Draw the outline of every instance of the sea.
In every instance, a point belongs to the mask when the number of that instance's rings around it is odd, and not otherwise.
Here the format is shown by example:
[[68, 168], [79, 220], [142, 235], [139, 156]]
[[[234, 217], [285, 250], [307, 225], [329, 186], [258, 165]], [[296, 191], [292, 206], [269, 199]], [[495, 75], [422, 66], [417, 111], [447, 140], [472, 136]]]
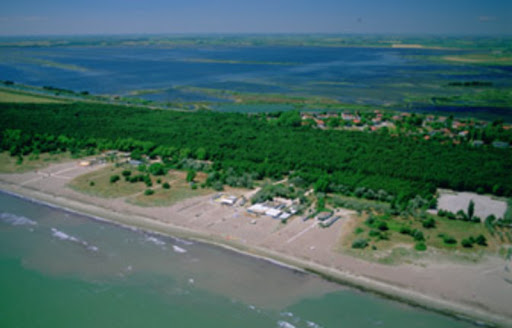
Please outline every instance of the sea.
[[260, 328], [265, 327], [291, 328], [346, 327], [351, 328], [374, 327], [406, 328], [423, 327], [450, 328], [473, 327], [472, 323], [404, 304], [323, 280], [317, 276], [264, 260], [240, 254], [224, 248], [121, 226], [96, 218], [92, 218], [0, 192], [0, 327], [42, 327], [178, 327]]

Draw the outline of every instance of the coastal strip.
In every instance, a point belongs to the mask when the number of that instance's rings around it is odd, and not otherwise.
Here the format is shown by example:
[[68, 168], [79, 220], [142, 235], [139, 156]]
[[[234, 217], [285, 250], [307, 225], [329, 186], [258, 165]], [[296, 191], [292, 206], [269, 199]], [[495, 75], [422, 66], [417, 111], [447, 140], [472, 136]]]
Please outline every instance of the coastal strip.
[[216, 234], [192, 229], [130, 213], [115, 212], [105, 208], [88, 203], [78, 201], [61, 196], [56, 196], [33, 189], [15, 184], [1, 181], [0, 190], [6, 193], [29, 200], [89, 217], [96, 220], [106, 221], [126, 227], [164, 234], [173, 237], [184, 238], [215, 245], [250, 256], [260, 258], [288, 268], [294, 270], [312, 273], [330, 281], [353, 287], [366, 292], [370, 292], [391, 299], [472, 322], [477, 324], [498, 327], [512, 327], [512, 318], [480, 308], [458, 303], [437, 297], [433, 297], [408, 288], [401, 287], [353, 273], [337, 269], [262, 247], [247, 245], [232, 239], [228, 240]]

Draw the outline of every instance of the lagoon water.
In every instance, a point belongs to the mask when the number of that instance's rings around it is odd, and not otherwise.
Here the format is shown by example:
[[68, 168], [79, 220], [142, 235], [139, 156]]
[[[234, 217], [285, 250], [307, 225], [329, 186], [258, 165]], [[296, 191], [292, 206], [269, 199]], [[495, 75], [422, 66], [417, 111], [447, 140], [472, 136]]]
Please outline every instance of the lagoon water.
[[80, 92], [85, 90], [97, 94], [109, 94], [126, 95], [138, 90], [153, 90], [148, 94], [138, 96], [155, 101], [222, 101], [222, 99], [198, 93], [184, 91], [181, 87], [202, 87], [243, 92], [325, 96], [352, 103], [385, 104], [389, 102], [399, 102], [413, 94], [422, 95], [426, 97], [447, 95], [454, 91], [441, 87], [452, 81], [468, 81], [477, 80], [492, 81], [495, 86], [511, 86], [512, 73], [505, 68], [480, 65], [447, 64], [429, 60], [434, 55], [455, 55], [465, 53], [461, 51], [413, 49], [302, 47], [200, 47], [113, 47], [5, 47], [0, 50], [0, 79], [40, 86], [52, 86]]
[[0, 327], [259, 327], [352, 327], [384, 327], [403, 328], [426, 327], [446, 328], [473, 327], [470, 323], [443, 316], [327, 282], [319, 278], [217, 247], [159, 235], [122, 227], [14, 197], [0, 192]]

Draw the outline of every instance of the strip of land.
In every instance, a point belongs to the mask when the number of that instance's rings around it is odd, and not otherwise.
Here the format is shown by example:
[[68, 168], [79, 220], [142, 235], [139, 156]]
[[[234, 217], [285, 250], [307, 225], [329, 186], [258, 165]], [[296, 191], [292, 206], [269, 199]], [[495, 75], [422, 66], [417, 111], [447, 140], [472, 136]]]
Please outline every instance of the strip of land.
[[129, 202], [126, 197], [109, 198], [83, 194], [67, 186], [76, 177], [105, 167], [110, 164], [102, 164], [92, 167], [83, 167], [76, 161], [70, 161], [23, 173], [0, 174], [0, 189], [87, 215], [108, 220], [122, 224], [182, 237], [195, 239], [231, 248], [250, 255], [268, 258], [308, 271], [316, 273], [326, 278], [413, 304], [441, 312], [507, 327], [512, 326], [512, 276], [508, 269], [512, 265], [501, 258], [488, 256], [476, 263], [456, 263], [444, 261], [423, 260], [397, 265], [387, 265], [365, 261], [341, 252], [339, 247], [344, 237], [353, 227], [352, 222], [356, 217], [356, 212], [339, 208], [337, 214], [344, 217], [327, 229], [320, 228], [313, 220], [304, 221], [296, 218], [285, 224], [267, 217], [259, 217], [249, 213], [242, 207], [223, 206], [212, 200], [213, 193], [183, 200], [170, 206], [141, 207]]

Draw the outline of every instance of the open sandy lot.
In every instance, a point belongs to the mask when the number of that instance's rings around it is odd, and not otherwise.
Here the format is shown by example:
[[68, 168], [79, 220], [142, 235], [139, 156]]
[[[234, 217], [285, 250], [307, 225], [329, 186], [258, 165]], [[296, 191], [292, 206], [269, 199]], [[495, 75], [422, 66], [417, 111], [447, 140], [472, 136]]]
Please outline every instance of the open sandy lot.
[[502, 200], [493, 199], [492, 197], [468, 192], [455, 192], [442, 190], [444, 191], [440, 191], [440, 195], [438, 199], [438, 209], [446, 210], [455, 213], [462, 209], [466, 214], [470, 202], [472, 199], [475, 205], [474, 210], [474, 214], [483, 220], [488, 216], [492, 214], [497, 218], [503, 218], [507, 209], [507, 203]]

